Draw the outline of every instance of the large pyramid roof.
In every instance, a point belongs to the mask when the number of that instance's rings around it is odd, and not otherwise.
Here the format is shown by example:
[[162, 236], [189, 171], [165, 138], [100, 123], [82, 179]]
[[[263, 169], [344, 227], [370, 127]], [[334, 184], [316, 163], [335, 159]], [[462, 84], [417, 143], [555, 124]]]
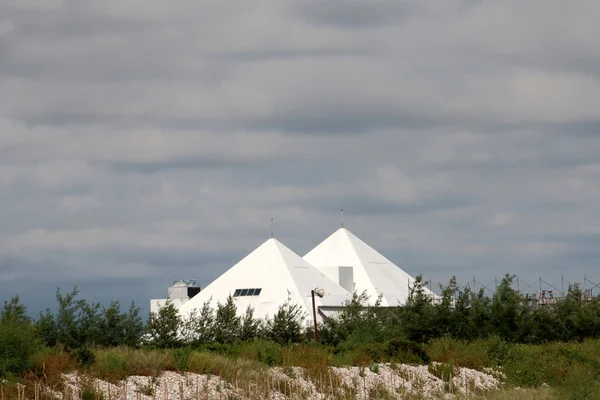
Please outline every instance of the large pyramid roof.
[[200, 309], [206, 301], [210, 301], [213, 308], [216, 308], [217, 302], [224, 303], [230, 294], [234, 296], [239, 316], [243, 314], [249, 305], [254, 308], [254, 314], [256, 318], [272, 317], [277, 311], [279, 307], [288, 300], [293, 303], [300, 304], [307, 316], [307, 320], [312, 320], [311, 290], [316, 288], [325, 289], [325, 296], [321, 298], [316, 297], [316, 306], [327, 306], [338, 307], [351, 297], [350, 293], [330, 279], [276, 239], [272, 237], [227, 271], [181, 307], [180, 314], [185, 317], [194, 309]]
[[[302, 258], [318, 269], [326, 273], [334, 267], [344, 266], [353, 267], [354, 283], [354, 290], [360, 294], [365, 290], [370, 298], [370, 303], [374, 303], [381, 294], [382, 306], [396, 306], [407, 301], [409, 294], [409, 285], [413, 284], [415, 279], [360, 239], [343, 226], [326, 239]], [[425, 288], [427, 294], [434, 294], [429, 289]]]

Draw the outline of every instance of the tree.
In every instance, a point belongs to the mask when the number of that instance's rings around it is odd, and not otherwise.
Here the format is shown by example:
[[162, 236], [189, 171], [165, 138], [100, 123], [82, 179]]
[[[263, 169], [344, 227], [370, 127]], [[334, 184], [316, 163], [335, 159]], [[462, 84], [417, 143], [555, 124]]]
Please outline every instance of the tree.
[[435, 315], [435, 319], [434, 326], [438, 328], [434, 334], [435, 336], [454, 335], [456, 332], [455, 318], [454, 318], [456, 299], [459, 289], [455, 276], [452, 276], [447, 286], [440, 285], [442, 296], [441, 301], [434, 305]]
[[167, 348], [178, 347], [181, 342], [178, 335], [179, 328], [181, 321], [178, 311], [169, 298], [164, 307], [159, 307], [159, 312], [151, 312], [149, 318], [147, 326], [147, 331], [150, 336], [152, 344], [160, 348]]
[[37, 335], [41, 340], [43, 344], [49, 347], [52, 347], [58, 344], [58, 330], [54, 314], [47, 307], [45, 313], [40, 312], [38, 319], [35, 324], [35, 328]]
[[194, 309], [182, 323], [182, 335], [186, 344], [197, 346], [214, 340], [214, 311], [210, 306], [210, 298], [203, 305], [199, 313]]
[[26, 314], [26, 306], [20, 303], [20, 299], [18, 295], [13, 297], [10, 301], [5, 301], [4, 306], [0, 312], [0, 323], [5, 323], [9, 321], [19, 323], [30, 323], [30, 318]]
[[143, 322], [139, 314], [139, 310], [133, 301], [127, 312], [121, 312], [120, 303], [117, 301], [113, 301], [108, 308], [103, 307], [99, 317], [98, 334], [93, 343], [106, 347], [124, 345], [134, 347], [139, 346], [140, 337], [143, 331]]
[[403, 332], [407, 339], [417, 342], [423, 343], [437, 336], [438, 328], [435, 321], [435, 311], [432, 303], [432, 299], [426, 294], [424, 289], [427, 283], [423, 281], [422, 275], [418, 275], [410, 289], [409, 297], [405, 306], [398, 309], [399, 315]]
[[57, 342], [64, 345], [68, 349], [72, 349], [78, 347], [79, 343], [79, 330], [77, 325], [78, 311], [79, 305], [75, 300], [79, 290], [75, 287], [73, 291], [64, 295], [60, 292], [60, 288], [57, 288], [56, 297], [58, 304], [58, 309], [55, 318]]
[[241, 323], [240, 336], [240, 340], [245, 341], [249, 341], [253, 340], [259, 336], [260, 325], [261, 321], [254, 318], [254, 309], [249, 305], [246, 310]]
[[516, 290], [512, 289], [513, 276], [506, 274], [497, 289], [492, 298], [490, 318], [491, 326], [495, 334], [508, 341], [514, 342], [519, 341], [522, 331], [523, 324], [526, 320], [526, 315], [530, 309], [522, 303], [520, 294]]
[[118, 344], [134, 347], [138, 347], [140, 343], [140, 339], [143, 333], [144, 329], [143, 321], [140, 315], [140, 308], [136, 306], [135, 302], [132, 301], [129, 309], [126, 314], [123, 314], [122, 323], [122, 337]]
[[33, 363], [33, 356], [37, 351], [39, 347], [39, 342], [35, 334], [35, 330], [26, 314], [26, 307], [20, 303], [18, 296], [14, 296], [9, 302], [4, 302], [4, 306], [0, 311], [0, 377], [5, 377], [11, 375], [21, 375], [32, 367]]
[[292, 304], [288, 301], [278, 308], [278, 310], [273, 319], [268, 321], [266, 328], [268, 337], [277, 343], [286, 345], [299, 342], [302, 336], [303, 321], [305, 320], [305, 316], [299, 304]]
[[216, 342], [223, 344], [232, 344], [238, 339], [240, 332], [240, 317], [237, 316], [237, 308], [230, 294], [224, 304], [218, 303], [214, 323], [214, 337]]

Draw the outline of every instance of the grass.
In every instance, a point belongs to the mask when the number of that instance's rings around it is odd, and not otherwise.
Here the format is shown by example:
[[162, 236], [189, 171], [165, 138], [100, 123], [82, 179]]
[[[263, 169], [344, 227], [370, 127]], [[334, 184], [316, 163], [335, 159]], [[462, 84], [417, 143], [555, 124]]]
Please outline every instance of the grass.
[[[34, 398], [34, 385], [41, 384], [59, 392], [63, 390], [61, 373], [77, 370], [91, 377], [116, 382], [134, 374], [157, 378], [163, 371], [190, 372], [220, 377], [227, 383], [260, 391], [303, 392], [295, 383], [298, 372], [291, 367], [300, 367], [305, 378], [311, 380], [319, 391], [327, 393], [338, 399], [350, 398], [351, 390], [343, 386], [339, 378], [331, 372], [330, 367], [353, 365], [378, 374], [378, 365], [373, 358], [378, 356], [371, 346], [368, 350], [358, 347], [336, 354], [332, 348], [310, 344], [282, 346], [265, 340], [226, 346], [215, 347], [213, 352], [206, 349], [136, 349], [125, 347], [93, 350], [93, 362], [89, 362], [90, 358], [71, 355], [60, 348], [44, 349], [35, 355], [32, 370], [22, 378], [5, 383], [4, 389], [11, 399], [16, 392], [11, 384], [19, 382], [26, 385], [26, 397]], [[429, 364], [429, 371], [448, 383], [449, 377], [456, 374], [455, 368], [464, 367], [480, 370], [497, 367], [504, 375], [506, 389], [482, 395], [481, 399], [500, 400], [505, 398], [574, 399], [600, 398], [600, 340], [589, 340], [579, 343], [552, 343], [540, 345], [508, 344], [497, 338], [466, 342], [443, 337], [422, 347], [429, 359], [441, 364]], [[268, 367], [280, 366], [284, 377], [269, 378]], [[376, 388], [379, 397], [386, 398], [390, 395], [381, 388]], [[539, 389], [544, 384], [549, 385], [552, 389]], [[384, 345], [383, 351], [390, 353]], [[150, 394], [152, 387], [145, 391]], [[414, 363], [422, 364], [422, 360]]]

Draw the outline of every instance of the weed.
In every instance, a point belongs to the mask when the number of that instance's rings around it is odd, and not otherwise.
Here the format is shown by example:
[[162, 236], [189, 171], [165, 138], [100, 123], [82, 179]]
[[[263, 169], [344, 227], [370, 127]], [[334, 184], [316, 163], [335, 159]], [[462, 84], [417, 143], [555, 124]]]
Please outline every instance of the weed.
[[379, 364], [375, 363], [374, 363], [369, 366], [370, 371], [376, 374], [379, 374]]

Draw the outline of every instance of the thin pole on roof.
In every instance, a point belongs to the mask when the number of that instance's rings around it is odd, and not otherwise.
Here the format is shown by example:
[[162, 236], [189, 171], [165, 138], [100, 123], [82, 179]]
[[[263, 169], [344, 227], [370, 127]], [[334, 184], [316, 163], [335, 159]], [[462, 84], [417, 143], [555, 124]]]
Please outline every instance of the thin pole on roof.
[[341, 226], [343, 229], [344, 225], [343, 212], [343, 208], [342, 208], [340, 214], [341, 222]]
[[273, 239], [274, 235], [274, 218], [271, 218], [271, 236]]

